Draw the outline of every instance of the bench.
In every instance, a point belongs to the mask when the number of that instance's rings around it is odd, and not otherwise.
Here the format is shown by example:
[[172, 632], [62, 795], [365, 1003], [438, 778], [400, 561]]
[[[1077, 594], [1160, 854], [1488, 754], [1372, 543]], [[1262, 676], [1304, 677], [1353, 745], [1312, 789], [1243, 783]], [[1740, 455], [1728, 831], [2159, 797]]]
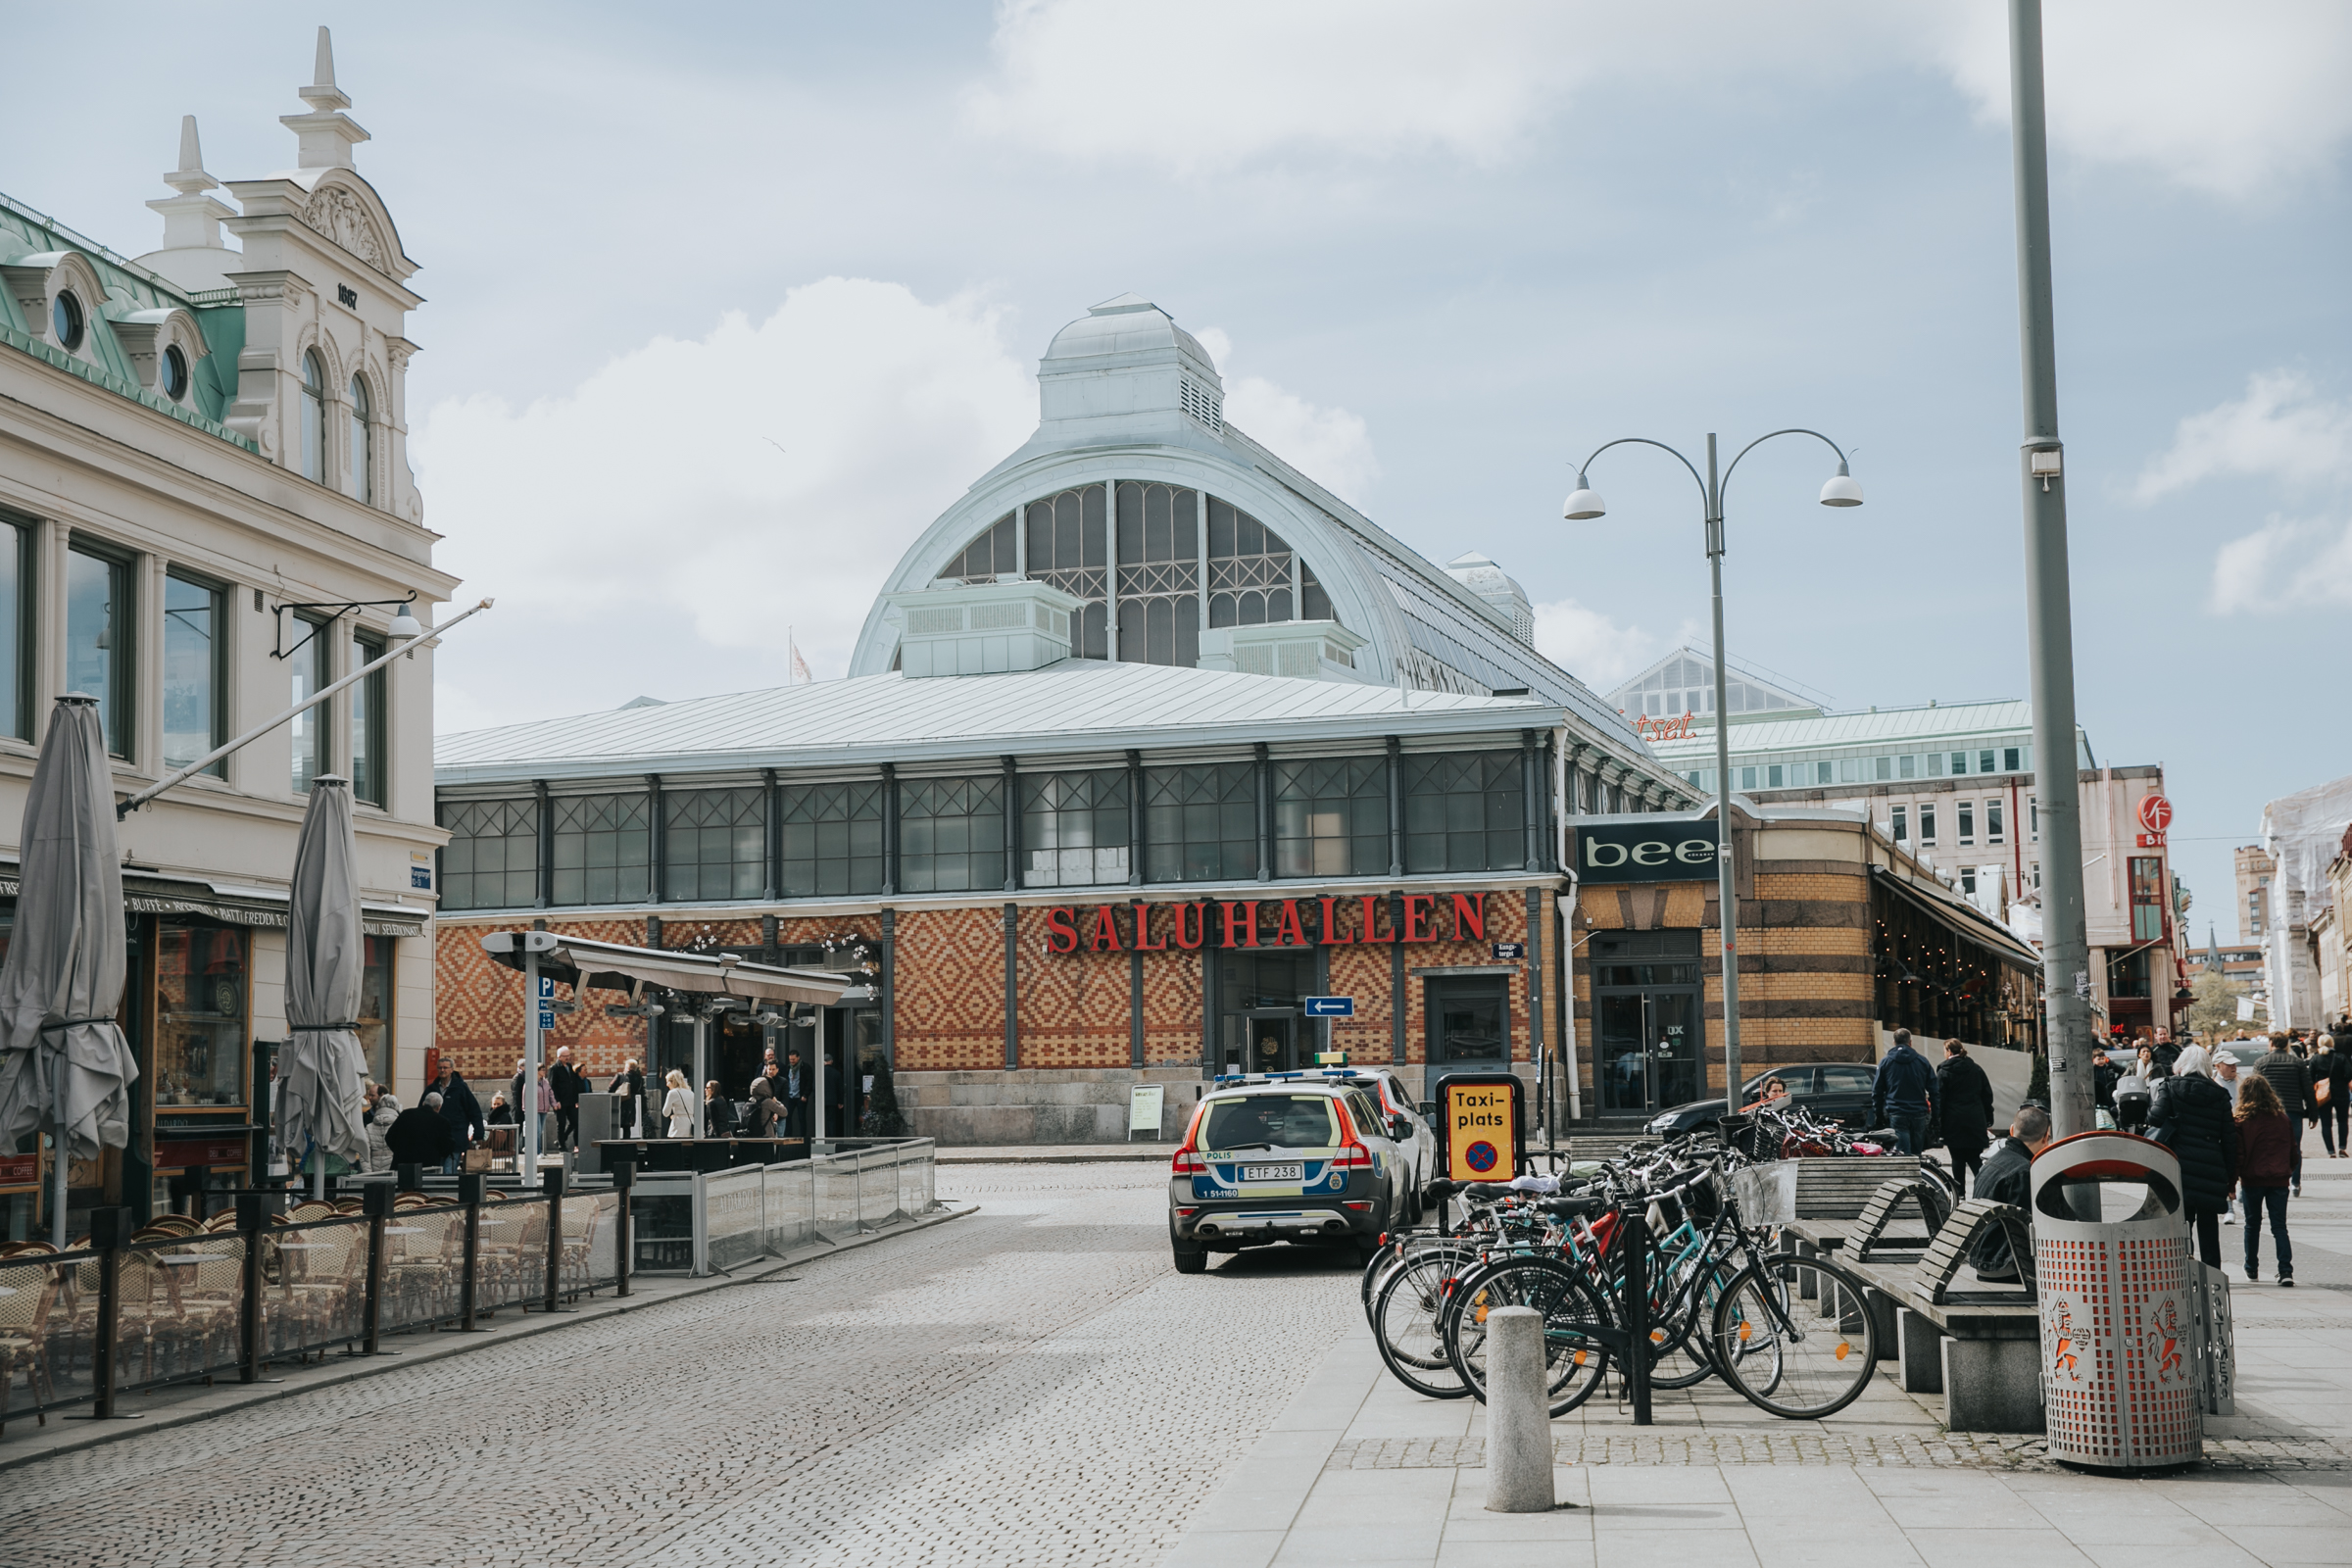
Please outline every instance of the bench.
[[[1914, 1255], [1898, 1255], [1894, 1245], [1862, 1221], [1801, 1220], [1784, 1229], [1784, 1245], [1799, 1252], [1833, 1253], [1869, 1286], [1863, 1303], [1825, 1303], [1824, 1316], [1860, 1308], [1873, 1312], [1881, 1358], [1894, 1361], [1906, 1393], [1944, 1395], [1946, 1425], [1954, 1431], [2035, 1433], [2044, 1430], [2040, 1384], [2038, 1304], [2031, 1280], [2032, 1239], [2025, 1213], [2010, 1205], [1970, 1199], [1959, 1203]], [[1954, 1288], [1977, 1237], [1990, 1226], [2004, 1227], [2027, 1277], [2020, 1285], [1991, 1289]], [[1865, 1206], [1881, 1225], [1911, 1193], [1908, 1182], [1886, 1182]]]

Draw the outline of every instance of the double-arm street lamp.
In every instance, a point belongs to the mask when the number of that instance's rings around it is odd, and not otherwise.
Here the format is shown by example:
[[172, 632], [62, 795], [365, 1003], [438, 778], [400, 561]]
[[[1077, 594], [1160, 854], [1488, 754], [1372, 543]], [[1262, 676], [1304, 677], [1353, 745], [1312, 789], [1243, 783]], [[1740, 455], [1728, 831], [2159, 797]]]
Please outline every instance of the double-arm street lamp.
[[[1717, 476], [1717, 435], [1706, 435], [1705, 475], [1675, 448], [1647, 438], [1628, 437], [1603, 444], [1581, 464], [1576, 488], [1563, 507], [1564, 518], [1590, 521], [1605, 515], [1605, 502], [1589, 484], [1589, 467], [1601, 454], [1618, 445], [1642, 444], [1669, 453], [1690, 471], [1701, 490], [1704, 513], [1705, 548], [1711, 570], [1717, 792], [1719, 906], [1727, 1115], [1740, 1110], [1741, 1086], [1737, 977], [1737, 902], [1730, 810], [1732, 783], [1728, 758], [1728, 722], [1722, 564], [1725, 549], [1723, 496], [1738, 463], [1765, 441], [1784, 435], [1805, 435], [1820, 440], [1838, 456], [1837, 473], [1821, 488], [1820, 505], [1846, 509], [1864, 504], [1861, 486], [1850, 475], [1845, 452], [1827, 437], [1811, 429], [1794, 428], [1773, 431], [1748, 443]], [[1702, 1005], [1700, 1024], [1700, 1070], [1703, 1089], [1704, 1050]]]

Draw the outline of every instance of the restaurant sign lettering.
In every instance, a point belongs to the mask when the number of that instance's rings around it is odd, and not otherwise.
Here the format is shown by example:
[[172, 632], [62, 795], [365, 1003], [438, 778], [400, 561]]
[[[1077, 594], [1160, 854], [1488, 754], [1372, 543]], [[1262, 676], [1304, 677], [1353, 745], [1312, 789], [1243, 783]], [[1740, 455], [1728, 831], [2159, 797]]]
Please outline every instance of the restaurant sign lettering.
[[1487, 940], [1487, 893], [1374, 895], [1251, 901], [1055, 906], [1044, 910], [1049, 954], [1178, 951], [1372, 944], [1420, 944]]

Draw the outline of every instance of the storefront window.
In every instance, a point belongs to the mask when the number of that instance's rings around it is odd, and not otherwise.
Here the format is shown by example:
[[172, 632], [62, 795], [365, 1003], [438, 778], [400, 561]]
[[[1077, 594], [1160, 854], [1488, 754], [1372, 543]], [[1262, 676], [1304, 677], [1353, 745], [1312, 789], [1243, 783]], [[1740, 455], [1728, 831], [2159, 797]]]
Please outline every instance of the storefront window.
[[535, 801], [526, 800], [443, 802], [438, 808], [439, 823], [452, 834], [440, 855], [441, 907], [451, 909], [529, 907], [537, 899], [537, 821]]
[[394, 951], [395, 938], [379, 936], [366, 936], [361, 1000], [356, 1015], [357, 1031], [371, 1081], [389, 1085], [393, 1082]]
[[154, 1102], [158, 1110], [242, 1104], [248, 1011], [248, 933], [241, 928], [165, 921], [159, 930], [156, 956], [157, 998]]
[[1120, 662], [1195, 667], [1199, 661], [1200, 598], [1198, 495], [1192, 489], [1128, 481], [1117, 486], [1118, 651]]
[[883, 785], [877, 780], [838, 784], [786, 787], [783, 792], [783, 893], [789, 897], [879, 894], [883, 884]]
[[[225, 639], [220, 634], [226, 621], [224, 592], [172, 573], [165, 578], [163, 720], [165, 767], [181, 767], [210, 752], [225, 738]], [[224, 777], [224, 759], [207, 771]]]
[[1153, 882], [1248, 880], [1257, 875], [1255, 767], [1249, 763], [1233, 763], [1147, 769], [1146, 780], [1147, 878]]
[[[381, 808], [387, 804], [386, 707], [386, 670], [377, 669], [349, 689], [351, 735], [351, 781], [355, 800]], [[365, 634], [355, 634], [349, 646], [349, 668], [355, 671], [381, 657], [386, 652], [381, 641]]]
[[1053, 585], [1082, 601], [1072, 619], [1072, 657], [1102, 660], [1108, 659], [1107, 612], [1108, 570], [1105, 486], [1097, 483], [1029, 503], [1025, 510], [1028, 577]]
[[1405, 760], [1405, 869], [1412, 874], [1519, 868], [1527, 862], [1521, 755], [1512, 751], [1408, 757]]
[[962, 779], [907, 780], [901, 785], [900, 839], [900, 885], [909, 893], [966, 891], [1004, 886], [1004, 794], [1002, 779]]
[[129, 636], [135, 623], [128, 564], [75, 545], [70, 549], [67, 571], [66, 691], [97, 697], [107, 748], [112, 755], [128, 759], [133, 707], [129, 676], [136, 663]]
[[675, 792], [665, 795], [665, 899], [686, 902], [759, 897], [764, 885], [764, 817], [762, 792], [753, 789]]
[[[307, 794], [313, 780], [330, 770], [326, 748], [327, 714], [331, 700], [298, 711], [288, 723], [291, 746], [291, 789], [294, 794]], [[299, 647], [286, 658], [291, 676], [290, 703], [300, 704], [332, 683], [328, 663], [329, 641], [324, 624], [297, 615]]]
[[549, 803], [553, 815], [553, 903], [557, 905], [591, 905], [644, 902], [650, 891], [650, 796], [639, 794], [560, 798]]
[[1284, 762], [1275, 765], [1276, 875], [1288, 877], [1387, 874], [1390, 864], [1387, 764], [1384, 758], [1359, 758]]
[[1106, 769], [1095, 771], [1027, 775], [1021, 777], [1023, 885], [1033, 887], [1125, 884], [1130, 878], [1130, 831], [1128, 776], [1123, 770]]

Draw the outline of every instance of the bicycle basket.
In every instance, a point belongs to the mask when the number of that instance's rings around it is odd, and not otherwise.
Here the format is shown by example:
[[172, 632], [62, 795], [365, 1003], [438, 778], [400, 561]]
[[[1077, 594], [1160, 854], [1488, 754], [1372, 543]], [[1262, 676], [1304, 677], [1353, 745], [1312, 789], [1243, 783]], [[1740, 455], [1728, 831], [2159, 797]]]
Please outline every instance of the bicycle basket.
[[1724, 1144], [1744, 1157], [1752, 1160], [1776, 1158], [1779, 1152], [1779, 1130], [1776, 1124], [1764, 1124], [1754, 1114], [1736, 1114], [1718, 1118], [1717, 1125]]
[[1738, 1207], [1741, 1224], [1751, 1228], [1788, 1225], [1795, 1221], [1797, 1166], [1788, 1162], [1774, 1162], [1742, 1168], [1733, 1176], [1733, 1198]]

